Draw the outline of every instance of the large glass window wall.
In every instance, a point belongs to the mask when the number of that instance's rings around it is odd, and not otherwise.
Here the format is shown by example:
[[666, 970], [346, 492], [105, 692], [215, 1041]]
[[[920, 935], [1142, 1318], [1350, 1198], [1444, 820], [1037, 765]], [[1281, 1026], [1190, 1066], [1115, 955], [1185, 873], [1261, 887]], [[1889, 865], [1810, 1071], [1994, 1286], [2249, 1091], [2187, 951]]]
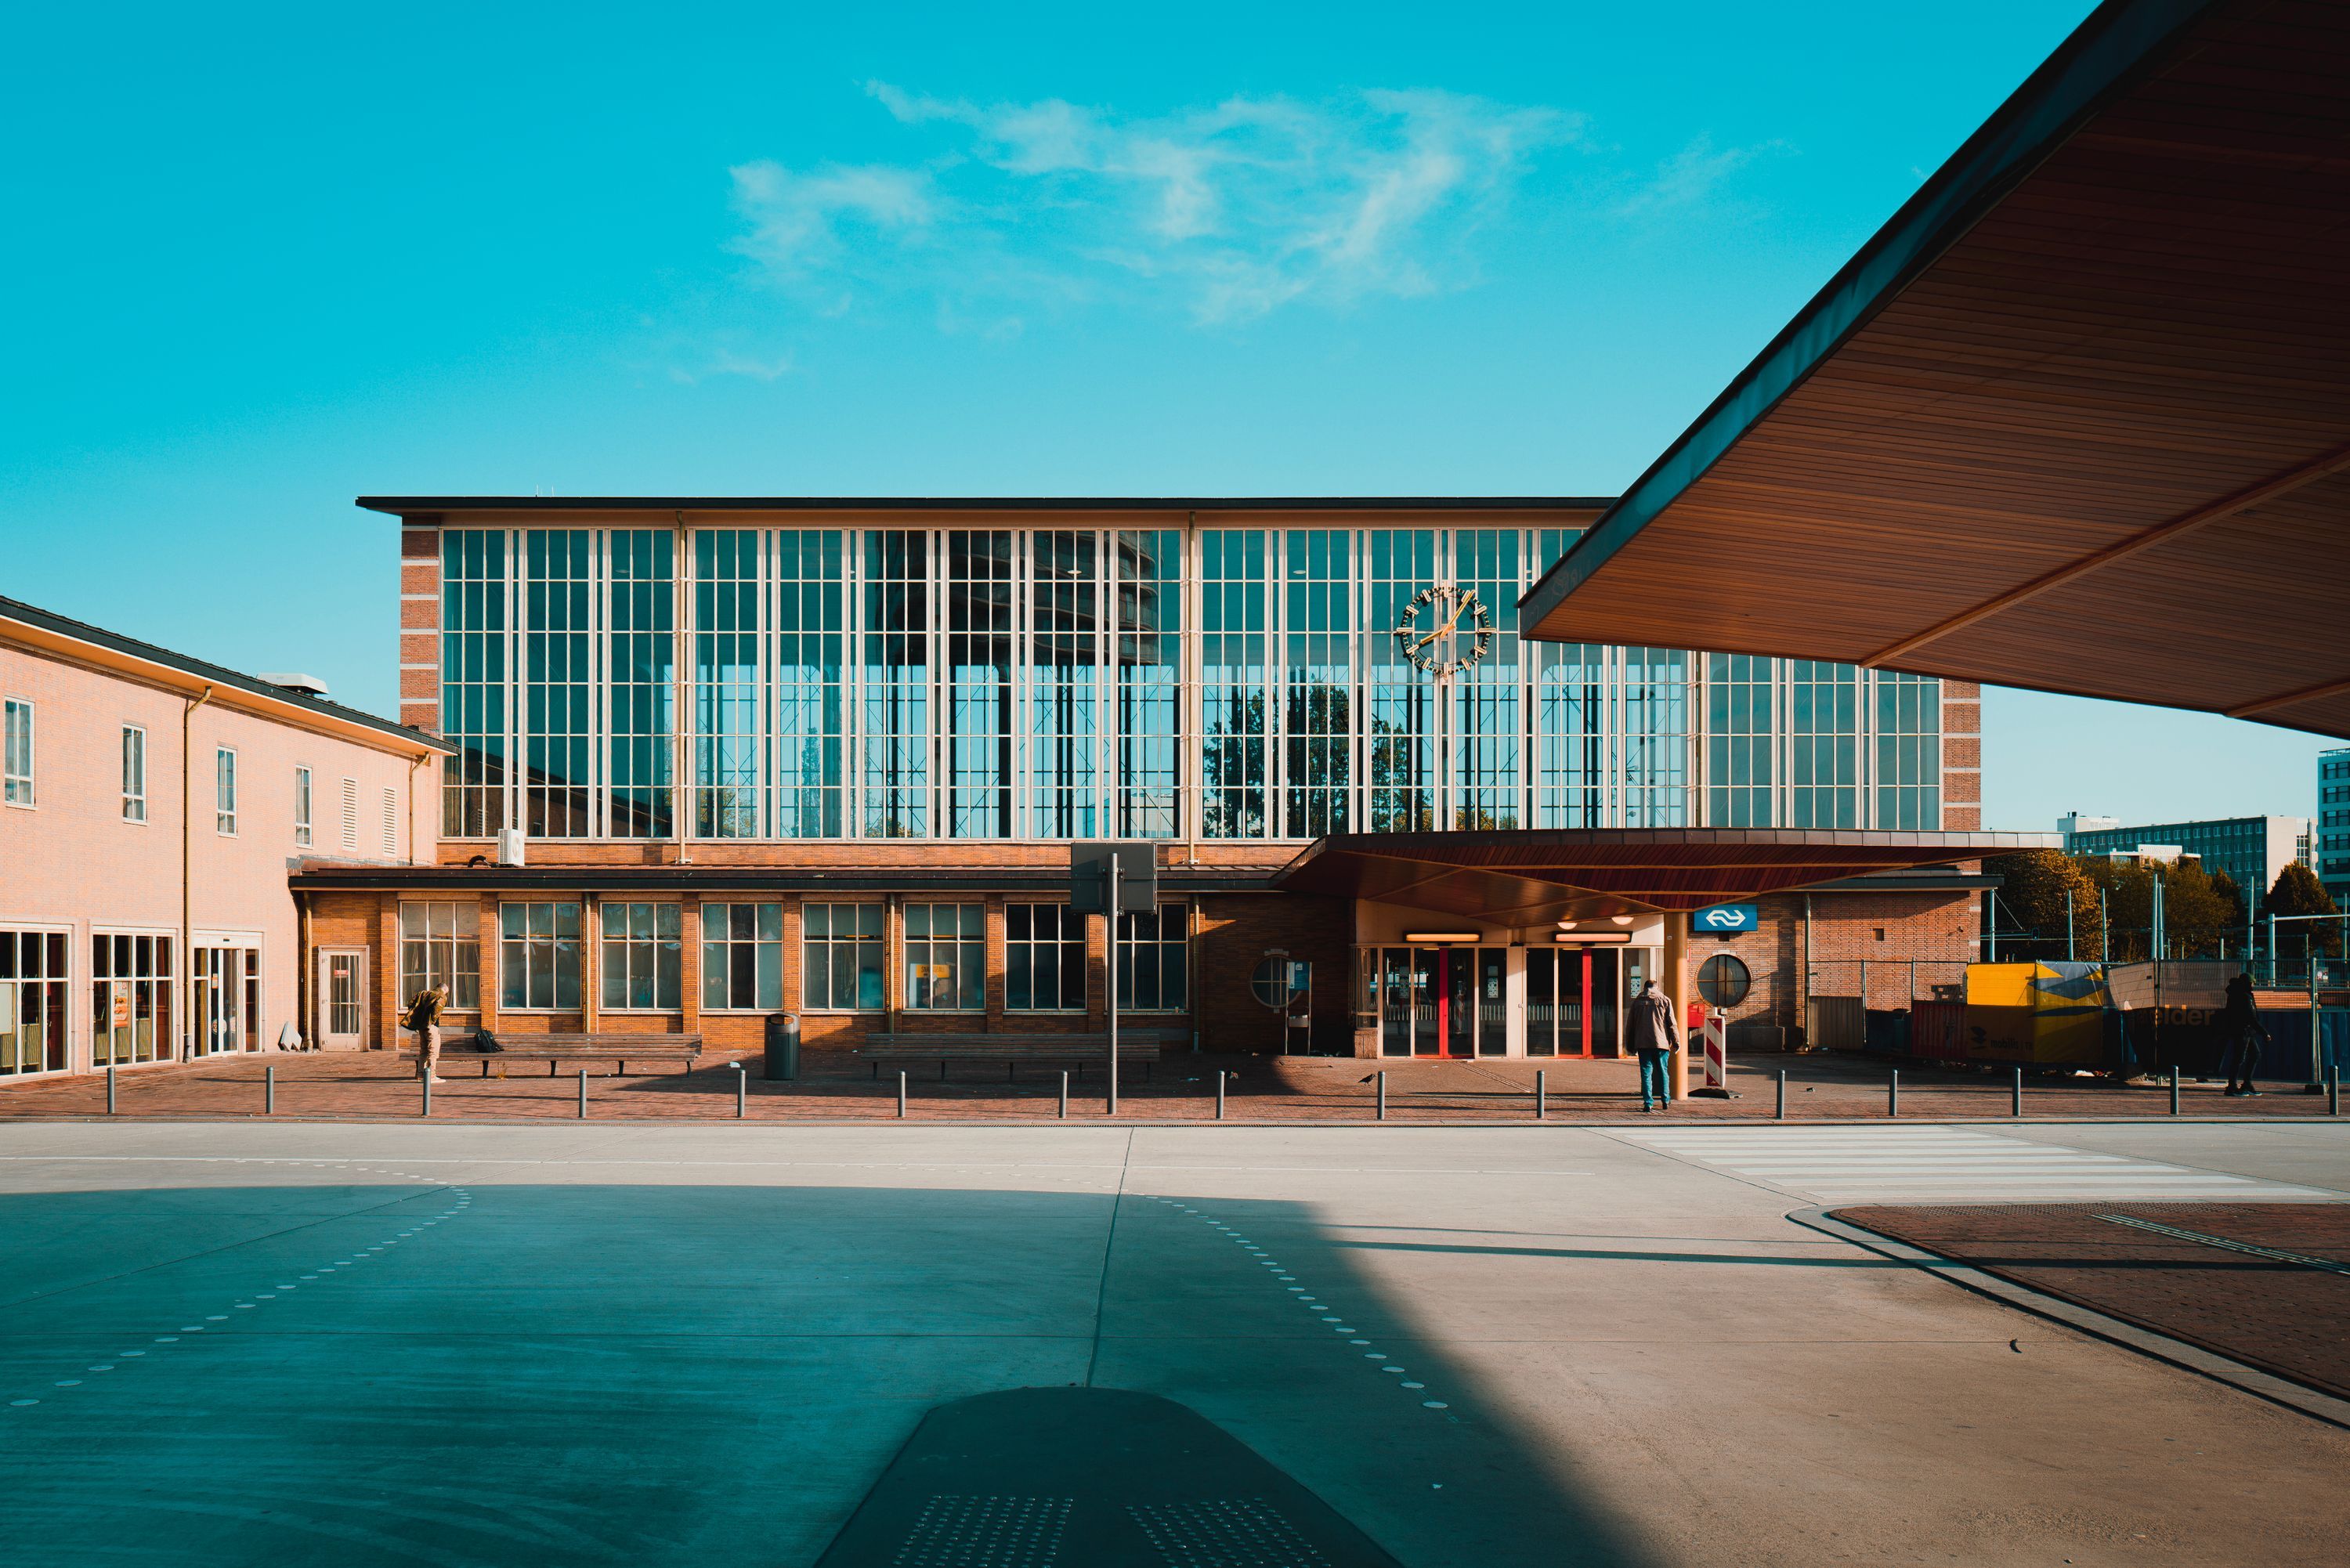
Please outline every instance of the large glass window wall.
[[[1515, 599], [1575, 538], [1574, 530], [1194, 527], [1130, 531], [1044, 529], [450, 528], [442, 537], [442, 722], [457, 746], [443, 795], [448, 835], [482, 838], [514, 822], [544, 837], [1078, 839], [1108, 836], [1299, 841], [1331, 832], [1624, 826], [1936, 826], [1939, 820], [1939, 684], [1913, 677], [1679, 649], [1521, 643]], [[1414, 597], [1440, 586], [1475, 594], [1493, 633], [1480, 661], [1443, 678], [1417, 667], [1394, 633]]]

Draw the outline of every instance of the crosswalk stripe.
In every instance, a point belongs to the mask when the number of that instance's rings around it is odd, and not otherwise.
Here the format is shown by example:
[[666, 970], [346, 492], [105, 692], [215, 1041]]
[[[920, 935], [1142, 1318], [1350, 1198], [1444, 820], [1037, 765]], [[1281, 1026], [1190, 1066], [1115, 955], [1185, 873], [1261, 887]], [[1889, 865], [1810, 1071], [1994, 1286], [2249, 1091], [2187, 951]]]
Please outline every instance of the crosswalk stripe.
[[2009, 1200], [2106, 1197], [2339, 1197], [2334, 1194], [2257, 1179], [1966, 1129], [1885, 1127], [1777, 1132], [1773, 1129], [1648, 1129], [1622, 1135], [1626, 1141], [1724, 1172], [1828, 1200], [1849, 1201], [1905, 1196], [1937, 1201], [1970, 1195]]

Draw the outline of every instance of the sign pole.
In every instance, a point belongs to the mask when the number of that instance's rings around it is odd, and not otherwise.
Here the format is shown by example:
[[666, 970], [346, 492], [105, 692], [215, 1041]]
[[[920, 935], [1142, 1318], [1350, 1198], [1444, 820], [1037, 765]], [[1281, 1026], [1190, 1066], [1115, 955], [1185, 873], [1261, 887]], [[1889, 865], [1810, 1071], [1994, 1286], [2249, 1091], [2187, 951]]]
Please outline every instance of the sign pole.
[[1106, 865], [1107, 981], [1107, 1115], [1118, 1115], [1118, 1092], [1117, 941], [1120, 906], [1121, 866], [1114, 853]]

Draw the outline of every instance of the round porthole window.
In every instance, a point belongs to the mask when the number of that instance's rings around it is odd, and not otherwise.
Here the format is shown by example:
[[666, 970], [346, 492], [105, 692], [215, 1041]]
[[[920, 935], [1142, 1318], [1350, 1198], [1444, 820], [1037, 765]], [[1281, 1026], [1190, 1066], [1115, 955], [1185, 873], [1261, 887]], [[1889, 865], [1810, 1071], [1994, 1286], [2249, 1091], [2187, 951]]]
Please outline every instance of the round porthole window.
[[1747, 966], [1737, 957], [1724, 952], [1707, 959], [1700, 968], [1696, 983], [1700, 997], [1710, 1006], [1725, 1009], [1736, 1005], [1745, 998], [1751, 987], [1751, 976]]
[[1252, 977], [1252, 987], [1256, 999], [1265, 1007], [1284, 1011], [1291, 1005], [1292, 999], [1304, 993], [1309, 983], [1310, 963], [1304, 961], [1291, 961], [1268, 955], [1256, 967]]

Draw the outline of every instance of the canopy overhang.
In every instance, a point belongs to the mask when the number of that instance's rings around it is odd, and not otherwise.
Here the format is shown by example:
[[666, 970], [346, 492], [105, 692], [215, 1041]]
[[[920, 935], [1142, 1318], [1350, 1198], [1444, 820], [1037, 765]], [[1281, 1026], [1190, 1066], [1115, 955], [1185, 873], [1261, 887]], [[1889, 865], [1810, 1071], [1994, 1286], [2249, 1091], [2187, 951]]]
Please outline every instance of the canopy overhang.
[[2021, 850], [2058, 846], [2054, 835], [1983, 832], [1825, 831], [1747, 828], [1651, 828], [1469, 831], [1332, 835], [1313, 843], [1272, 878], [1275, 888], [1397, 905], [1493, 924], [1529, 927], [1563, 919], [1698, 910], [1710, 905], [1813, 888], [1873, 873], [1960, 863]]
[[1521, 625], [1537, 639], [1679, 647], [1800, 658], [2215, 711], [2329, 734], [2350, 734], [2350, 642], [2338, 634], [2350, 571], [2350, 11], [2312, 0], [2109, 0], [1949, 161], [1521, 602]]

